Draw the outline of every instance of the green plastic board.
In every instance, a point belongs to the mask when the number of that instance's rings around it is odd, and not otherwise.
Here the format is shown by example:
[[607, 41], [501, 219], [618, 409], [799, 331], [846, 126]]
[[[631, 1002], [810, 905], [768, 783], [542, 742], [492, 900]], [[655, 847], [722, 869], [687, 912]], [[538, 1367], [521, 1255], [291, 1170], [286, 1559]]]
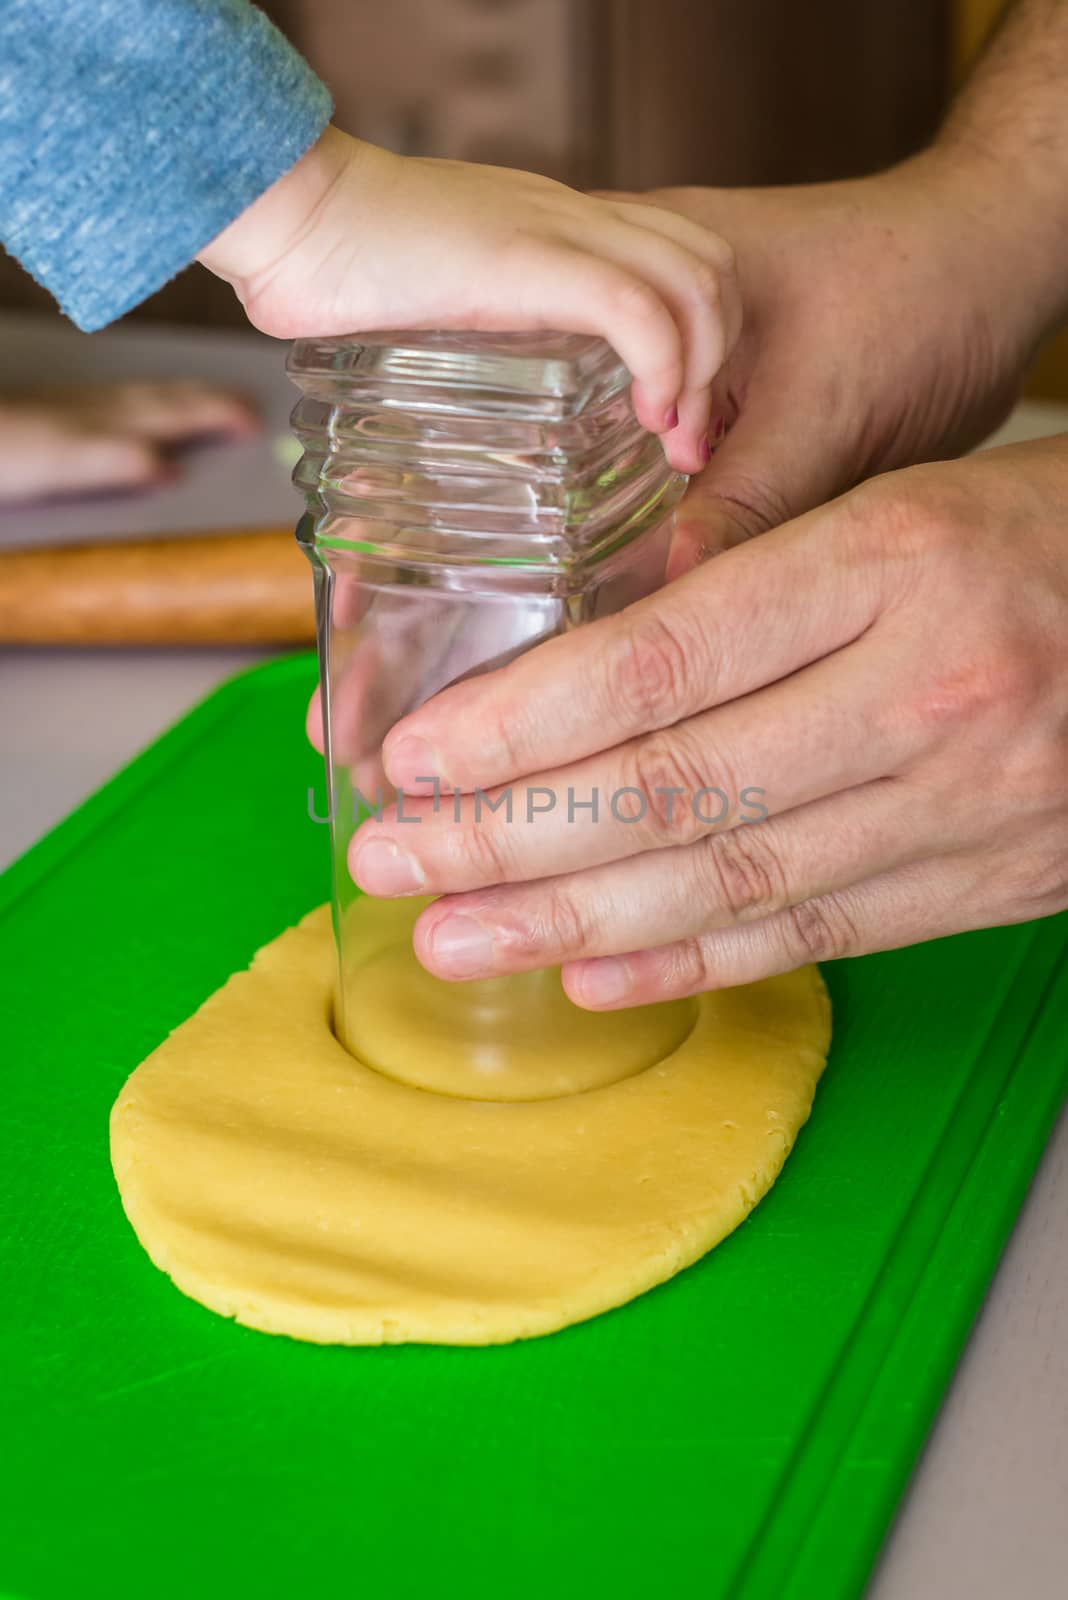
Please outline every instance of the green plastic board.
[[122, 1213], [107, 1157], [108, 1109], [129, 1071], [257, 948], [327, 896], [327, 831], [308, 818], [309, 785], [324, 808], [320, 764], [303, 740], [303, 714], [315, 667], [303, 656], [255, 669], [217, 692], [13, 867], [0, 884], [3, 1091], [0, 1478], [0, 1592], [21, 1600], [322, 1597], [683, 1596], [831, 1600], [860, 1593], [1028, 1184], [1068, 1081], [1068, 924], [1065, 919], [978, 934], [830, 968], [837, 1032], [811, 1120], [774, 1191], [722, 1246], [675, 1280], [611, 1314], [545, 1339], [493, 1349], [313, 1347], [243, 1329], [186, 1300], [145, 1257]]

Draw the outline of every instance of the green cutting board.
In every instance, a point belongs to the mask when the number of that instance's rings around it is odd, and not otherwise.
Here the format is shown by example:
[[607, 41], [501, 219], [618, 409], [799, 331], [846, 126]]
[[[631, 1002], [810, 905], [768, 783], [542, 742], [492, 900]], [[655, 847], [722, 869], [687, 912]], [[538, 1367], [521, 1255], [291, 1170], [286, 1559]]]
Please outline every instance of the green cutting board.
[[810, 1122], [773, 1193], [721, 1248], [668, 1284], [617, 1311], [551, 1337], [495, 1349], [314, 1347], [249, 1331], [202, 1310], [151, 1266], [124, 1219], [108, 1163], [107, 1112], [128, 1072], [256, 949], [327, 895], [327, 831], [308, 818], [309, 785], [323, 810], [321, 771], [301, 732], [315, 667], [300, 657], [255, 669], [217, 692], [16, 865], [0, 883], [0, 985], [3, 991], [2, 1385], [0, 1590], [21, 1600], [324, 1597], [684, 1596], [832, 1600], [860, 1593], [1058, 1109], [1068, 1078], [1066, 920], [982, 933], [831, 968], [836, 1043]]

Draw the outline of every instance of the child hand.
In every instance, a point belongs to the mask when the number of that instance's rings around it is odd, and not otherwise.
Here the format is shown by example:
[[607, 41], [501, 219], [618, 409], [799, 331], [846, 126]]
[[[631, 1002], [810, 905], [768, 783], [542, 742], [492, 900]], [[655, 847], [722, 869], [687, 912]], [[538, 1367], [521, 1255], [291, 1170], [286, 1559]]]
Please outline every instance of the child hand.
[[397, 327], [502, 330], [557, 329], [603, 335], [632, 371], [634, 411], [642, 425], [663, 437], [669, 461], [681, 471], [697, 472], [707, 459], [712, 384], [738, 337], [741, 315], [731, 249], [716, 234], [689, 218], [652, 205], [593, 198], [535, 174], [450, 161], [397, 157], [329, 127], [312, 150], [201, 253], [200, 261], [233, 285], [255, 327], [278, 337], [339, 334]]

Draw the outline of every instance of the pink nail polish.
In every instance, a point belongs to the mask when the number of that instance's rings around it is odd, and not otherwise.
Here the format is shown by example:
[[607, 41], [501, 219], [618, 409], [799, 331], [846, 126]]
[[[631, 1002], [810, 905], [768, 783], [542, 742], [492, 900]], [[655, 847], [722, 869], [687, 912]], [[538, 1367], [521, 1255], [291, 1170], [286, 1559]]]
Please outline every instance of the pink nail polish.
[[677, 405], [673, 405], [665, 412], [664, 419], [664, 425], [665, 431], [671, 431], [678, 425], [678, 409]]

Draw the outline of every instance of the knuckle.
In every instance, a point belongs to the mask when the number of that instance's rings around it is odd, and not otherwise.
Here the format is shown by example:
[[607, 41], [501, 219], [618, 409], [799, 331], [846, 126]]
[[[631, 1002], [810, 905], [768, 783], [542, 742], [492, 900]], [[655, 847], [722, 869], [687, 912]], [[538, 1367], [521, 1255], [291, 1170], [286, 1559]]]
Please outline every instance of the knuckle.
[[592, 947], [591, 930], [581, 905], [569, 888], [562, 884], [553, 884], [549, 890], [540, 911], [532, 921], [538, 931], [536, 937], [537, 948], [542, 951], [547, 949], [569, 957], [585, 955]]
[[[511, 774], [526, 771], [528, 747], [538, 744], [537, 701], [519, 691], [519, 685], [514, 685], [510, 668], [518, 663], [512, 662], [505, 666], [498, 675], [497, 693], [487, 696], [477, 678], [470, 681], [470, 698], [476, 702], [478, 720], [486, 728], [482, 748], [493, 751], [500, 765]], [[475, 715], [466, 699], [458, 702], [458, 709], [463, 713]]]
[[[1020, 730], [1031, 722], [1037, 709], [1049, 695], [1050, 680], [1047, 655], [1042, 645], [1018, 635], [969, 649], [957, 643], [949, 661], [934, 663], [925, 679], [915, 688], [907, 703], [916, 724], [941, 740], [951, 728], [987, 728], [989, 735], [1002, 739], [1011, 734], [1003, 750], [1002, 763], [1009, 765], [1021, 747]], [[993, 617], [984, 632], [1000, 630], [999, 620]]]
[[694, 797], [706, 784], [701, 770], [691, 756], [685, 738], [678, 728], [637, 742], [632, 748], [625, 763], [625, 787], [637, 790], [643, 798], [641, 814], [635, 826], [640, 842], [655, 845], [686, 843], [701, 831], [693, 806]]
[[700, 479], [692, 486], [682, 504], [682, 511], [685, 518], [688, 501], [694, 509], [702, 504], [714, 505], [719, 512], [738, 528], [739, 536], [734, 542], [742, 542], [783, 524], [794, 516], [796, 508], [768, 481], [732, 473], [717, 481], [713, 494], [700, 487]]
[[648, 322], [661, 319], [666, 311], [663, 302], [653, 287], [639, 278], [624, 276], [610, 293], [610, 308], [619, 317], [628, 321]]
[[717, 262], [718, 272], [721, 279], [726, 278], [735, 279], [737, 275], [737, 251], [727, 239], [715, 234], [711, 236], [712, 244]]
[[1026, 697], [1022, 684], [1015, 683], [1011, 672], [998, 663], [977, 660], [936, 674], [915, 697], [912, 710], [923, 727], [942, 729], [946, 726], [964, 726], [981, 719], [990, 711], [1001, 711], [1018, 707]]
[[456, 837], [462, 855], [463, 865], [482, 884], [495, 884], [505, 881], [512, 875], [507, 842], [507, 831], [484, 816], [470, 821]]
[[1039, 816], [1063, 814], [1065, 799], [1065, 764], [1063, 744], [1059, 741], [1045, 741], [1031, 746], [1010, 758], [1007, 774], [1008, 786], [1016, 804], [1030, 814]]
[[857, 930], [841, 899], [832, 894], [804, 901], [786, 910], [794, 950], [806, 961], [817, 962], [839, 959], [849, 954], [858, 944]]
[[608, 659], [606, 690], [609, 703], [617, 714], [621, 711], [628, 725], [644, 728], [659, 727], [673, 721], [687, 709], [694, 699], [694, 671], [691, 648], [678, 628], [663, 615], [651, 609], [646, 615], [625, 628]]
[[705, 261], [698, 261], [695, 265], [692, 277], [693, 287], [699, 300], [706, 304], [717, 305], [721, 298], [722, 291], [721, 274], [716, 267]]
[[771, 915], [790, 903], [785, 872], [765, 827], [741, 825], [702, 841], [698, 855], [699, 868], [707, 890], [710, 886], [714, 898], [736, 920]]
[[699, 937], [679, 941], [664, 952], [664, 969], [659, 987], [665, 995], [679, 997], [703, 992], [713, 986], [713, 976], [705, 944]]
[[570, 888], [563, 884], [539, 885], [519, 889], [491, 889], [478, 902], [479, 910], [491, 916], [510, 955], [522, 962], [543, 965], [547, 959], [557, 961], [587, 954], [592, 950], [594, 926]]
[[923, 466], [872, 478], [854, 488], [842, 503], [849, 524], [862, 534], [861, 549], [867, 548], [874, 532], [877, 551], [884, 560], [887, 555], [915, 559], [937, 554], [942, 562], [970, 559], [969, 519], [974, 520], [974, 513], [953, 483], [931, 478]]
[[[1031, 832], [1027, 850], [1014, 852], [1009, 859], [1009, 866], [1001, 897], [1003, 903], [1010, 907], [1012, 920], [1029, 920], [1050, 915], [1063, 910], [1068, 906], [1068, 846], [1065, 842], [1061, 819], [1058, 815], [1053, 824]], [[989, 896], [989, 880], [984, 885], [984, 894]]]
[[874, 543], [880, 552], [910, 555], [921, 548], [923, 531], [926, 519], [919, 497], [909, 484], [908, 474], [872, 478], [854, 487], [840, 503], [841, 527], [854, 537], [854, 548], [858, 556], [864, 554]]

